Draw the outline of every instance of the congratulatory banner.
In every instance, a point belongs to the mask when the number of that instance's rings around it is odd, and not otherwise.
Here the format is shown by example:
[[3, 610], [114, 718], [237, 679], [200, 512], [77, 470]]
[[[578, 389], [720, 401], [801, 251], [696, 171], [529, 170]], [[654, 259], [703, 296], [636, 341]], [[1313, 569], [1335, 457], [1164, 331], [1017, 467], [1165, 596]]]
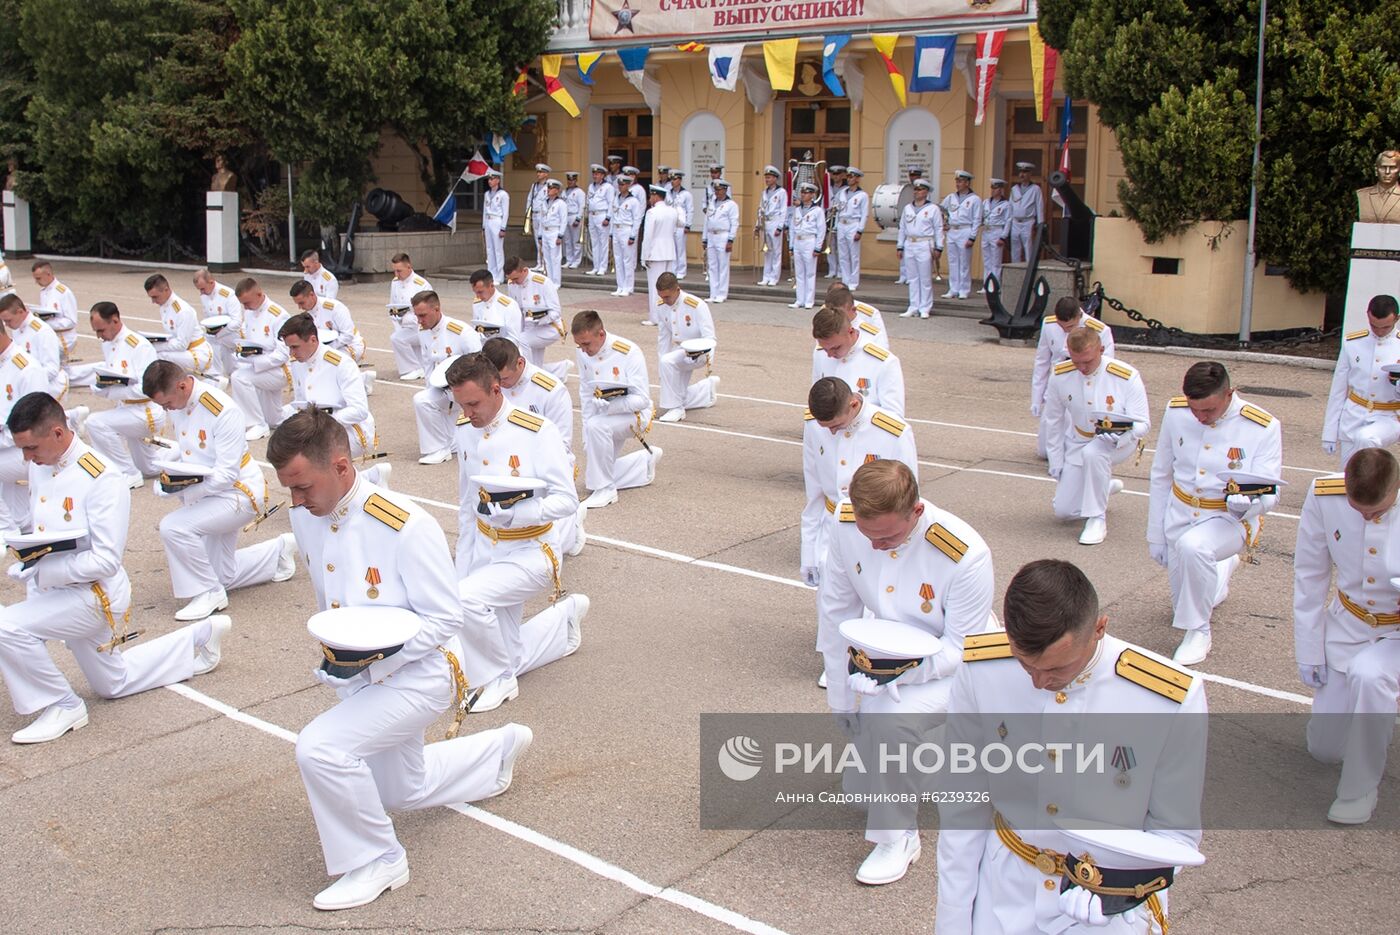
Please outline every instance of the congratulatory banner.
[[590, 21], [590, 37], [596, 40], [656, 38], [718, 39], [717, 32], [739, 29], [832, 31], [889, 23], [926, 23], [970, 17], [1024, 15], [1028, 0], [593, 0]]

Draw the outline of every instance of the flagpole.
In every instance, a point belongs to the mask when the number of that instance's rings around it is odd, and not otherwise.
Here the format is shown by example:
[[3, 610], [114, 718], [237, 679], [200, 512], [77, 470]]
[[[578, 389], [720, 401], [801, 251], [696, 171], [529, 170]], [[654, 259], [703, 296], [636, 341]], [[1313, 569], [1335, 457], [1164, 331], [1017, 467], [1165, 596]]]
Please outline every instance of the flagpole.
[[1257, 54], [1254, 148], [1252, 161], [1246, 254], [1245, 258], [1239, 339], [1242, 344], [1248, 344], [1251, 338], [1254, 277], [1256, 263], [1255, 240], [1256, 236], [1258, 195], [1257, 182], [1260, 170], [1261, 157], [1265, 38], [1267, 10], [1267, 0], [1261, 0]]

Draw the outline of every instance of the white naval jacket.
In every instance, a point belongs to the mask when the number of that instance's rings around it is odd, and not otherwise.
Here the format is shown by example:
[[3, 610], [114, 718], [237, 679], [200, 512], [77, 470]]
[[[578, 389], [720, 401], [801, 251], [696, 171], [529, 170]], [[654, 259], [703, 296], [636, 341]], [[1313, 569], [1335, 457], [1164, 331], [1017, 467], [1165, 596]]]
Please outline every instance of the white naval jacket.
[[941, 207], [948, 213], [947, 228], [950, 234], [957, 230], [959, 246], [975, 237], [983, 219], [982, 204], [981, 198], [971, 191], [960, 196], [957, 192], [951, 192], [942, 200]]
[[170, 351], [191, 350], [201, 347], [205, 337], [204, 332], [200, 327], [194, 306], [182, 299], [172, 291], [167, 301], [159, 306], [158, 314], [168, 339], [161, 344], [161, 349]]
[[30, 393], [50, 391], [47, 375], [24, 354], [20, 345], [13, 343], [0, 355], [0, 386], [3, 386], [4, 394], [0, 401], [0, 438], [5, 446], [13, 446], [11, 433], [5, 423], [15, 403]]
[[504, 231], [508, 224], [510, 205], [510, 195], [503, 187], [493, 191], [488, 188], [484, 193], [482, 213], [483, 228], [495, 226]]
[[323, 266], [314, 273], [303, 273], [303, 280], [311, 284], [317, 295], [324, 299], [334, 300], [338, 297], [339, 282], [337, 277]]
[[[522, 329], [537, 330], [547, 329], [559, 334], [553, 323], [561, 321], [561, 304], [555, 284], [545, 274], [530, 272], [522, 283], [517, 284], [508, 280], [506, 284], [507, 295], [517, 303], [522, 319]], [[541, 311], [545, 314], [536, 318]]]
[[872, 340], [869, 334], [857, 327], [858, 339], [842, 359], [832, 358], [819, 346], [814, 349], [811, 384], [826, 376], [841, 377], [852, 389], [884, 409], [902, 417], [905, 405], [905, 389], [901, 363], [898, 357]]
[[260, 346], [264, 353], [244, 358], [239, 358], [240, 362], [246, 362], [254, 372], [261, 373], [285, 367], [290, 357], [288, 349], [278, 336], [280, 329], [287, 319], [287, 313], [282, 307], [268, 298], [256, 309], [245, 309], [244, 317], [239, 327], [239, 338], [236, 344]]
[[646, 223], [641, 250], [641, 258], [643, 262], [674, 262], [676, 258], [675, 233], [677, 226], [677, 211], [663, 200], [647, 210], [645, 214]]
[[1048, 460], [1052, 469], [1063, 466], [1066, 456], [1095, 441], [1094, 412], [1112, 412], [1123, 417], [1117, 421], [1130, 420], [1134, 423], [1128, 434], [1139, 440], [1145, 437], [1150, 428], [1150, 411], [1146, 391], [1140, 373], [1132, 366], [1124, 362], [1103, 357], [1094, 372], [1085, 377], [1070, 360], [1065, 361], [1054, 368], [1045, 398], [1045, 419], [1062, 428], [1047, 439]]
[[96, 592], [95, 585], [113, 606], [129, 602], [130, 584], [122, 563], [129, 529], [130, 511], [130, 491], [120, 474], [110, 469], [90, 447], [76, 437], [55, 465], [29, 464], [28, 473], [30, 507], [34, 532], [38, 533], [85, 527], [91, 546], [79, 551], [52, 553], [39, 560], [31, 584], [41, 592], [69, 586]]
[[739, 210], [732, 197], [726, 197], [723, 201], [716, 199], [711, 203], [704, 225], [704, 242], [710, 248], [724, 252], [724, 247], [736, 239], [739, 223]]
[[[1295, 549], [1294, 604], [1295, 654], [1299, 665], [1324, 666], [1346, 673], [1352, 657], [1379, 639], [1400, 637], [1400, 597], [1391, 581], [1400, 575], [1400, 511], [1393, 507], [1375, 521], [1366, 522], [1360, 513], [1349, 505], [1342, 473], [1315, 479], [1303, 504]], [[1380, 618], [1374, 627], [1345, 607], [1339, 595], [1328, 599], [1332, 568], [1336, 568], [1335, 586], [1362, 615], [1370, 614]]]
[[232, 319], [231, 327], [236, 330], [242, 318], [244, 311], [232, 288], [216, 280], [209, 294], [200, 293], [200, 299], [202, 311], [202, 317], [206, 318], [218, 315], [226, 315]]
[[565, 384], [549, 373], [527, 361], [516, 383], [510, 388], [502, 386], [502, 392], [510, 404], [547, 419], [557, 428], [567, 448], [572, 452], [573, 418], [573, 403]]
[[887, 350], [890, 348], [889, 340], [882, 314], [879, 309], [866, 303], [857, 301], [855, 307], [857, 314], [853, 322], [854, 326], [865, 335], [869, 342]]
[[15, 345], [22, 349], [27, 359], [42, 370], [52, 393], [57, 397], [65, 384], [62, 367], [62, 342], [55, 331], [30, 311], [17, 328], [6, 329]]
[[[939, 888], [935, 923], [937, 935], [965, 935], [973, 931], [973, 908], [1000, 921], [998, 931], [1058, 933], [1073, 925], [1059, 910], [1060, 872], [1045, 875], [1005, 848], [992, 825], [995, 810], [1027, 844], [1064, 854], [1072, 847], [1062, 831], [1051, 827], [1055, 816], [1146, 830], [1195, 846], [1201, 839], [1200, 791], [1204, 782], [1207, 708], [1203, 682], [1148, 651], [1106, 634], [1091, 665], [1060, 693], [1035, 688], [1021, 665], [1011, 656], [1005, 633], [990, 633], [967, 640], [963, 667], [954, 677], [944, 744], [967, 743], [978, 749], [997, 743], [1019, 749], [1022, 744], [1075, 739], [1068, 722], [1077, 717], [1096, 714], [1087, 743], [1105, 743], [1103, 772], [1059, 769], [1047, 750], [1039, 761], [1040, 773], [1014, 768], [987, 777], [986, 799], [940, 805], [941, 828], [938, 843]], [[1111, 761], [1120, 747], [1130, 753], [1131, 768], [1119, 770]], [[1150, 722], [1120, 715], [1154, 716]]]
[[[919, 684], [947, 676], [960, 665], [963, 642], [968, 635], [983, 632], [996, 623], [991, 609], [995, 590], [991, 552], [983, 539], [966, 521], [921, 499], [923, 510], [906, 542], [893, 550], [876, 550], [856, 526], [853, 508], [848, 499], [837, 505], [838, 521], [830, 536], [818, 594], [818, 647], [829, 660], [846, 652], [848, 645], [838, 631], [840, 623], [869, 611], [874, 617], [901, 621], [923, 628], [943, 640], [943, 651], [898, 678], [901, 684]], [[855, 711], [857, 699], [844, 678], [828, 674], [827, 701], [833, 712]]]
[[679, 348], [682, 342], [700, 338], [716, 339], [716, 333], [709, 305], [702, 299], [681, 289], [675, 305], [667, 305], [658, 297], [657, 306], [663, 313], [658, 323], [658, 350], [661, 355]]
[[837, 218], [839, 227], [863, 231], [867, 223], [869, 210], [869, 195], [863, 190], [848, 190], [846, 196], [838, 208]]
[[411, 300], [418, 292], [434, 290], [431, 284], [426, 278], [413, 271], [409, 276], [404, 279], [393, 278], [390, 282], [389, 298], [388, 302], [389, 308], [406, 308], [411, 309]]
[[788, 222], [788, 192], [779, 184], [771, 189], [765, 188], [760, 194], [760, 220], [766, 232], [771, 233], [786, 226]]
[[603, 343], [596, 356], [590, 357], [581, 350], [577, 351], [577, 364], [580, 380], [579, 388], [582, 413], [586, 419], [592, 415], [589, 400], [594, 399], [594, 390], [601, 384], [626, 384], [628, 388], [627, 396], [611, 400], [606, 408], [607, 414], [646, 413], [649, 417], [653, 408], [645, 355], [635, 343], [609, 333], [605, 333]]
[[326, 298], [320, 301], [310, 313], [317, 322], [319, 327], [336, 331], [338, 336], [334, 346], [349, 353], [352, 360], [358, 363], [364, 359], [366, 348], [364, 338], [359, 332], [348, 307], [337, 299]]
[[289, 365], [293, 380], [293, 407], [306, 405], [330, 408], [332, 417], [348, 429], [352, 438], [357, 438], [363, 451], [372, 451], [375, 446], [375, 425], [359, 370], [349, 356], [321, 344], [306, 363], [292, 359]]
[[[132, 381], [127, 386], [93, 387], [95, 393], [113, 401], [146, 399], [142, 386], [142, 378], [149, 365], [157, 360], [155, 349], [147, 339], [124, 325], [111, 341], [101, 341], [101, 347], [104, 363], [107, 367], [118, 371]], [[93, 374], [93, 365], [78, 365], [70, 369], [76, 374], [82, 374], [84, 378]]]
[[1349, 438], [1365, 423], [1400, 419], [1400, 411], [1373, 410], [1349, 398], [1349, 394], [1370, 402], [1398, 405], [1400, 394], [1381, 368], [1386, 365], [1400, 363], [1400, 336], [1394, 328], [1385, 338], [1377, 338], [1369, 328], [1346, 334], [1340, 350], [1329, 393], [1322, 431], [1322, 442], [1336, 442]]
[[215, 468], [214, 472], [198, 483], [183, 489], [178, 496], [187, 504], [214, 495], [232, 496], [242, 506], [246, 503], [255, 514], [267, 508], [266, 482], [261, 470], [253, 461], [246, 442], [244, 416], [231, 398], [216, 387], [196, 379], [186, 406], [168, 412], [177, 448], [168, 458]]
[[799, 204], [792, 209], [792, 220], [789, 238], [795, 252], [797, 240], [806, 241], [808, 245], [806, 249], [813, 252], [817, 249], [816, 245], [825, 237], [825, 212], [820, 205], [814, 204], [806, 206]]
[[[1070, 333], [1061, 327], [1053, 314], [1043, 319], [1037, 344], [1032, 373], [1031, 400], [1033, 406], [1042, 404], [1052, 371], [1055, 366], [1069, 359], [1066, 342]], [[1098, 333], [1103, 347], [1105, 358], [1115, 358], [1115, 347], [1111, 328], [1099, 320], [1082, 312], [1075, 327], [1086, 327]]]
[[848, 495], [851, 477], [860, 466], [872, 460], [897, 460], [906, 464], [917, 479], [918, 475], [917, 453], [913, 431], [904, 421], [870, 402], [863, 402], [860, 410], [848, 425], [835, 433], [819, 424], [808, 409], [804, 411], [803, 468], [806, 499], [801, 522], [801, 567], [818, 567], [824, 555], [827, 533], [836, 521], [836, 505]]
[[480, 351], [482, 346], [481, 336], [472, 327], [456, 319], [443, 315], [434, 327], [427, 329], [419, 329], [418, 334], [425, 375], [430, 374], [433, 367], [451, 357]]
[[1009, 200], [1005, 198], [996, 199], [988, 198], [983, 201], [983, 223], [981, 233], [984, 241], [1008, 240], [1010, 234], [1012, 209]]
[[667, 202], [676, 210], [678, 229], [689, 230], [693, 221], [693, 194], [687, 189], [682, 187], [678, 189], [668, 189]]
[[930, 199], [921, 206], [912, 203], [906, 206], [901, 215], [897, 233], [897, 250], [906, 250], [906, 243], [911, 239], [930, 242], [933, 249], [942, 251], [945, 244], [944, 224], [941, 208]]
[[492, 324], [500, 328], [500, 335], [518, 344], [521, 338], [523, 325], [523, 313], [521, 307], [514, 297], [496, 288], [489, 300], [473, 302], [473, 320]]
[[1013, 221], [1044, 223], [1044, 195], [1040, 185], [1033, 183], [1016, 183], [1011, 187], [1009, 198], [1011, 205]]
[[56, 312], [56, 320], [63, 320], [68, 328], [72, 328], [76, 324], [78, 313], [77, 299], [72, 289], [54, 278], [48, 286], [43, 287], [40, 291], [38, 299], [38, 305], [46, 310]]

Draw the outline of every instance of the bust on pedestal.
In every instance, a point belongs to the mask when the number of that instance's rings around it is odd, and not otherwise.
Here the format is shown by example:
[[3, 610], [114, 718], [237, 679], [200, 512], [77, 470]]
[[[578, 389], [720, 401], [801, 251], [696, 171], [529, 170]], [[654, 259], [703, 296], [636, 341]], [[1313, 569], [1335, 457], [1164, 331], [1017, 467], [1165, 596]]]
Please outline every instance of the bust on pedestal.
[[237, 176], [228, 168], [224, 155], [215, 155], [215, 172], [211, 179], [210, 191], [206, 195], [206, 211], [207, 265], [213, 272], [226, 272], [239, 268], [239, 209], [237, 187]]
[[1357, 190], [1358, 220], [1353, 226], [1350, 261], [1344, 318], [1344, 333], [1368, 327], [1366, 309], [1373, 296], [1384, 293], [1394, 295], [1400, 282], [1400, 188], [1396, 185], [1400, 176], [1400, 153], [1392, 149], [1380, 152], [1375, 163], [1376, 185]]
[[13, 258], [25, 258], [32, 255], [32, 241], [30, 211], [29, 203], [18, 195], [14, 188], [18, 167], [16, 159], [10, 158], [8, 162], [7, 173], [3, 189], [3, 251]]

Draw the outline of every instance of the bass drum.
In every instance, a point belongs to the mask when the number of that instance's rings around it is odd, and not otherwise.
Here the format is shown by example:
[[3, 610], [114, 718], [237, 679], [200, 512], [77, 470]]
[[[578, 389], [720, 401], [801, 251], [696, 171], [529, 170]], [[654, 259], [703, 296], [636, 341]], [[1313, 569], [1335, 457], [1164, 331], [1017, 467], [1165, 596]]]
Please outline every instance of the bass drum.
[[876, 187], [871, 200], [872, 212], [876, 222], [882, 230], [897, 229], [904, 207], [913, 201], [913, 188], [907, 184], [882, 184]]

